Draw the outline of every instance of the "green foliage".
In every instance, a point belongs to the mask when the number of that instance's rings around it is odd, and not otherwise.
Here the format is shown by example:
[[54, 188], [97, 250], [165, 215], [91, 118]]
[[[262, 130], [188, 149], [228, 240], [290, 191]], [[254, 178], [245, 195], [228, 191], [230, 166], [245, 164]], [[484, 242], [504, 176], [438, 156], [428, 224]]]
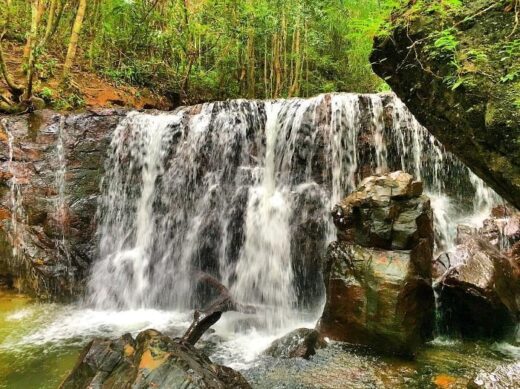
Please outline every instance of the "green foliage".
[[54, 93], [52, 89], [48, 87], [44, 87], [40, 93], [41, 97], [48, 102], [51, 101]]
[[501, 45], [499, 49], [499, 53], [501, 57], [500, 60], [506, 69], [505, 75], [504, 75], [499, 79], [503, 83], [512, 82], [520, 79], [520, 39], [515, 39], [515, 40], [507, 42]]
[[501, 83], [505, 83], [517, 80], [518, 79], [520, 79], [520, 70], [514, 70], [512, 71], [511, 71], [504, 76], [500, 78]]
[[434, 41], [433, 45], [433, 49], [431, 52], [433, 57], [442, 58], [449, 58], [453, 57], [456, 51], [459, 44], [454, 32], [454, 28], [450, 28], [441, 31], [439, 37]]
[[60, 98], [53, 101], [54, 108], [60, 110], [71, 110], [78, 109], [84, 107], [85, 103], [83, 98], [80, 94], [76, 93], [71, 93], [69, 94], [65, 93], [60, 94]]
[[[186, 103], [208, 100], [242, 97], [263, 98], [313, 95], [328, 91], [374, 92], [386, 88], [384, 83], [373, 74], [369, 61], [374, 37], [393, 9], [406, 0], [181, 0], [90, 0], [88, 4], [79, 50], [79, 62], [117, 84], [128, 84], [147, 87], [158, 93], [177, 95]], [[76, 0], [59, 0], [66, 4], [60, 23], [45, 52], [39, 53], [41, 60], [37, 70], [43, 80], [55, 76], [57, 64], [63, 58], [77, 6]], [[26, 0], [12, 0], [10, 35], [26, 36], [30, 23], [30, 3]], [[77, 106], [81, 101], [72, 101], [62, 105]], [[40, 28], [43, 32], [47, 21], [45, 16]], [[455, 5], [459, 1], [451, 0], [446, 2]], [[0, 10], [1, 18], [6, 10]]]

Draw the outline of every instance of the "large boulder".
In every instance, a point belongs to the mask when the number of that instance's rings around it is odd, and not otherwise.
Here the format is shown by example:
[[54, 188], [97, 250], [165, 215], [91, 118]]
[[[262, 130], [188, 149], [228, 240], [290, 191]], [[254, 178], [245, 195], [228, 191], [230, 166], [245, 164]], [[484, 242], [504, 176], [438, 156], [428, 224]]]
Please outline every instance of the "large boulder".
[[375, 72], [383, 78], [422, 124], [479, 176], [502, 196], [518, 208], [520, 203], [520, 101], [518, 97], [520, 93], [520, 52], [518, 44], [520, 37], [515, 0], [473, 0], [451, 1], [426, 0], [422, 1], [410, 1], [394, 13], [375, 40], [371, 61]]
[[99, 388], [110, 389], [131, 388], [135, 389], [146, 388], [223, 388], [251, 388], [241, 374], [229, 368], [212, 363], [206, 356], [189, 344], [171, 339], [154, 330], [147, 330], [140, 333], [135, 340], [127, 333], [117, 340], [95, 339], [87, 345], [81, 354], [76, 365], [70, 374], [61, 385], [59, 389], [76, 389]]
[[327, 298], [325, 307], [318, 326], [321, 335], [336, 340], [371, 346], [386, 352], [411, 355], [422, 342], [431, 336], [434, 319], [434, 300], [431, 279], [433, 243], [432, 213], [429, 200], [422, 192], [422, 186], [407, 173], [395, 172], [387, 175], [370, 177], [364, 180], [356, 191], [343, 200], [331, 213], [338, 230], [338, 241], [332, 243], [328, 249], [324, 274]]
[[459, 243], [449, 255], [452, 267], [444, 274], [436, 284], [440, 314], [440, 329], [448, 334], [466, 337], [487, 337], [500, 338], [509, 334], [513, 334], [520, 318], [520, 269], [512, 256], [503, 254], [487, 240], [483, 239], [481, 235], [465, 233], [463, 241], [459, 235]]

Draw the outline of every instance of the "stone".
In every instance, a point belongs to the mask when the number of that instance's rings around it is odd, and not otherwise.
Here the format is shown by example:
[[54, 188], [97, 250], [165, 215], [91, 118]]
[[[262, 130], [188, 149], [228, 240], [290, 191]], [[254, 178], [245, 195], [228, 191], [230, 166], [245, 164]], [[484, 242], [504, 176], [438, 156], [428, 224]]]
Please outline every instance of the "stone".
[[469, 389], [511, 389], [517, 388], [520, 381], [520, 362], [508, 364], [499, 366], [491, 372], [480, 372], [468, 382], [467, 387]]
[[333, 211], [333, 217], [338, 230], [338, 241], [331, 243], [328, 248], [324, 273], [326, 292], [326, 304], [317, 328], [322, 336], [335, 340], [370, 346], [384, 352], [409, 356], [414, 354], [420, 344], [432, 336], [434, 317], [434, 300], [431, 280], [433, 247], [432, 214], [428, 198], [422, 195], [422, 186], [414, 181], [412, 176], [402, 172], [396, 172], [385, 175], [370, 177], [363, 181], [357, 190], [345, 198]]
[[300, 358], [309, 359], [311, 356], [316, 354], [316, 349], [326, 348], [326, 343], [317, 330], [305, 328], [301, 328], [293, 331], [279, 339], [275, 340], [264, 353], [265, 354], [277, 358]]
[[[412, 1], [405, 2], [394, 12], [375, 39], [371, 60], [373, 71], [386, 82], [420, 122], [450, 151], [462, 160], [468, 167], [514, 206], [520, 208], [520, 107], [518, 101], [520, 86], [520, 77], [514, 77], [519, 59], [518, 52], [507, 51], [509, 46], [520, 39], [520, 29], [516, 28], [517, 14], [513, 6], [506, 7], [507, 2], [478, 0], [451, 2]], [[450, 42], [452, 46], [446, 47], [438, 44], [439, 36]]]
[[440, 314], [440, 328], [446, 333], [467, 338], [479, 338], [483, 337], [498, 338], [513, 334], [520, 317], [520, 281], [518, 264], [511, 258], [501, 253], [487, 241], [478, 235], [466, 236], [464, 243], [458, 245], [450, 256], [452, 266], [441, 278], [435, 287], [438, 297], [438, 302]]
[[398, 171], [388, 175], [367, 177], [356, 191], [344, 199], [332, 210], [332, 217], [338, 231], [338, 239], [370, 247], [389, 249], [408, 250], [414, 247], [422, 239], [432, 235], [430, 202], [426, 196], [422, 196], [422, 183], [415, 182], [412, 176], [406, 173]]
[[[6, 206], [0, 213], [0, 273], [11, 279], [17, 277], [17, 286], [21, 291], [44, 298], [70, 298], [83, 292], [84, 283], [95, 249], [95, 218], [100, 181], [103, 174], [105, 157], [113, 130], [125, 115], [125, 111], [104, 109], [65, 116], [49, 110], [36, 111], [29, 114], [0, 118], [0, 183], [2, 187], [0, 194], [0, 202]], [[56, 171], [60, 168], [55, 146], [61, 129], [68, 173], [65, 177], [65, 204], [61, 211], [57, 212], [58, 191], [56, 187]], [[10, 181], [13, 175], [14, 171], [22, 205], [17, 214], [17, 235], [13, 237], [11, 223]], [[9, 142], [8, 131], [13, 137], [13, 161], [9, 170]], [[61, 243], [66, 233], [66, 244]]]
[[75, 366], [69, 375], [60, 386], [60, 389], [102, 388], [106, 389], [133, 388], [176, 388], [180, 387], [207, 388], [251, 388], [241, 374], [227, 367], [212, 363], [208, 358], [193, 346], [168, 337], [155, 330], [150, 329], [140, 333], [135, 340], [128, 333], [117, 340], [97, 339], [90, 342], [81, 353]]

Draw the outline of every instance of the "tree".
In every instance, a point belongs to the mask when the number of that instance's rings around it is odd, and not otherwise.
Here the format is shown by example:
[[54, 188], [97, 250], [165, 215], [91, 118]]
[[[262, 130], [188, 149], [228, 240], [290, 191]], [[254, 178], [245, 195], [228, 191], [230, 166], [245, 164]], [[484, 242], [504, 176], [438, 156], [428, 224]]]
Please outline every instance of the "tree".
[[87, 0], [80, 0], [78, 6], [77, 12], [72, 31], [66, 57], [63, 68], [63, 78], [67, 78], [70, 74], [71, 69], [75, 58], [80, 34], [83, 24], [86, 9], [87, 5]]

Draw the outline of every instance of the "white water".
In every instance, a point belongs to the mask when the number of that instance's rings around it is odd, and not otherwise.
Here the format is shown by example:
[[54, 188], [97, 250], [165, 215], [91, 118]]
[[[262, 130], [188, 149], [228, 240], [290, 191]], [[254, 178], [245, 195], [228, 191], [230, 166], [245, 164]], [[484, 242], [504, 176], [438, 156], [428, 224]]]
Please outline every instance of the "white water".
[[[183, 108], [173, 113], [130, 113], [115, 130], [110, 148], [98, 211], [99, 257], [92, 269], [87, 307], [70, 308], [60, 312], [56, 321], [27, 338], [27, 342], [53, 342], [60, 336], [83, 337], [104, 333], [113, 336], [129, 331], [135, 332], [148, 327], [174, 332], [187, 326], [191, 309], [207, 304], [207, 295], [194, 287], [193, 274], [199, 270], [212, 274], [228, 287], [237, 301], [258, 306], [258, 315], [228, 314], [216, 325], [217, 333], [225, 339], [216, 356], [228, 364], [249, 362], [276, 337], [306, 323], [312, 325], [319, 312], [323, 294], [319, 263], [326, 244], [335, 237], [329, 215], [331, 206], [353, 189], [365, 175], [388, 170], [405, 170], [424, 180], [426, 191], [432, 198], [439, 251], [453, 245], [455, 227], [461, 221], [475, 222], [472, 216], [489, 210], [496, 200], [489, 190], [420, 126], [397, 98], [391, 95], [334, 94], [314, 98], [267, 102], [242, 100]], [[472, 201], [472, 192], [484, 200]]]
[[11, 221], [8, 232], [8, 238], [10, 241], [12, 249], [12, 257], [16, 259], [22, 258], [23, 242], [23, 227], [26, 216], [23, 204], [23, 199], [19, 182], [19, 173], [16, 168], [17, 164], [14, 159], [14, 136], [10, 130], [8, 125], [7, 120], [2, 120], [2, 126], [5, 130], [8, 138], [8, 153], [9, 159], [7, 164], [8, 172], [11, 176], [9, 183], [10, 196], [9, 197], [9, 208], [11, 215]]
[[70, 269], [71, 265], [71, 261], [68, 243], [66, 238], [68, 225], [68, 216], [66, 189], [66, 181], [65, 176], [67, 172], [67, 164], [66, 151], [64, 141], [65, 118], [61, 116], [57, 132], [56, 152], [57, 158], [57, 168], [55, 174], [55, 184], [58, 192], [55, 201], [55, 219], [58, 223], [61, 231], [61, 239], [57, 239], [55, 243], [57, 251], [61, 251], [66, 260], [67, 268]]

